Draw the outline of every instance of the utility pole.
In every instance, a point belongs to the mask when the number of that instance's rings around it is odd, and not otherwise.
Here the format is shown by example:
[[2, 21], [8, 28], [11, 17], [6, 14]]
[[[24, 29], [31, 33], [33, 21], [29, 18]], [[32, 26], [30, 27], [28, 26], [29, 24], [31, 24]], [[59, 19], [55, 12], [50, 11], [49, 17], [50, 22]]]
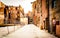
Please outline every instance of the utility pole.
[[49, 0], [48, 1], [48, 32], [50, 32], [50, 27], [49, 16]]
[[46, 0], [47, 4], [47, 12], [48, 12], [46, 20], [47, 20], [47, 29], [49, 33], [50, 31], [50, 27], [49, 16], [49, 0]]

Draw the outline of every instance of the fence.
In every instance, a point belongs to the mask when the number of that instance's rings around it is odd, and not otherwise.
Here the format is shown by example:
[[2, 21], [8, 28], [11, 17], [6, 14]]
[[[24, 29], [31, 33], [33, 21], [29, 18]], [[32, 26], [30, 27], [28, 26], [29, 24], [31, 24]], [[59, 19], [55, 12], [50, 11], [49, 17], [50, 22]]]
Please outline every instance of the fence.
[[[5, 20], [5, 24], [0, 25], [0, 38], [13, 32], [20, 28], [24, 25], [28, 24], [28, 18], [20, 18], [20, 22], [19, 23], [17, 23], [18, 21], [15, 20], [15, 22], [13, 24], [11, 23], [11, 24], [8, 24], [9, 21], [8, 20]], [[10, 20], [10, 21], [12, 21]]]
[[17, 30], [22, 27], [20, 24], [18, 24], [14, 26], [8, 26], [0, 27], [0, 38], [9, 34]]

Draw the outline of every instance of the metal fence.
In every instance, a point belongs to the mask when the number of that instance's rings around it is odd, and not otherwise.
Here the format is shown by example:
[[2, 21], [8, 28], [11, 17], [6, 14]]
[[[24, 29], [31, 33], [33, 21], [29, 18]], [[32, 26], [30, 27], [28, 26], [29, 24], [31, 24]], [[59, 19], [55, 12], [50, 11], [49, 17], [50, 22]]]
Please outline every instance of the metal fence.
[[0, 38], [9, 34], [17, 30], [22, 27], [20, 24], [15, 25], [17, 26], [10, 26], [0, 27]]
[[12, 19], [4, 19], [4, 21], [5, 23], [0, 25], [0, 34], [1, 38], [3, 36], [5, 36], [15, 31], [25, 25], [28, 24], [28, 18], [20, 18], [20, 20], [15, 20], [17, 19], [14, 20], [13, 18], [14, 22], [12, 22]]

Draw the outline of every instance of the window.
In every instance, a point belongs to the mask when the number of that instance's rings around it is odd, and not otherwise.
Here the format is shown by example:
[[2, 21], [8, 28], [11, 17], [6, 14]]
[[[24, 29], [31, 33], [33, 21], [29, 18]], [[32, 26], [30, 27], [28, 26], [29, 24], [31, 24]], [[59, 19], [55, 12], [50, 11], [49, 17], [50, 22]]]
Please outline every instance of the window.
[[52, 8], [56, 8], [56, 0], [52, 0]]

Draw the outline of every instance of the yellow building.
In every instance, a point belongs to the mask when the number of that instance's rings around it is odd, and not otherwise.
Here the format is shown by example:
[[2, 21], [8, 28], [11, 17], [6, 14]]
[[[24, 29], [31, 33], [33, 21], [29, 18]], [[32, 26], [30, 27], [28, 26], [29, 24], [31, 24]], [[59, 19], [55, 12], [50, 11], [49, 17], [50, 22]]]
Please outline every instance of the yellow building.
[[40, 26], [40, 22], [41, 12], [41, 0], [37, 0], [32, 3], [32, 8], [33, 12], [32, 10], [33, 14], [33, 20], [35, 25]]
[[3, 24], [4, 22], [4, 10], [5, 6], [4, 3], [0, 2], [0, 24]]
[[33, 11], [33, 15], [36, 19], [33, 18], [36, 25], [40, 27], [43, 26], [44, 29], [44, 21], [47, 17], [48, 12], [46, 7], [47, 5], [46, 4], [46, 0], [37, 0], [32, 3], [32, 9], [33, 7], [32, 11], [33, 9], [32, 13]]

